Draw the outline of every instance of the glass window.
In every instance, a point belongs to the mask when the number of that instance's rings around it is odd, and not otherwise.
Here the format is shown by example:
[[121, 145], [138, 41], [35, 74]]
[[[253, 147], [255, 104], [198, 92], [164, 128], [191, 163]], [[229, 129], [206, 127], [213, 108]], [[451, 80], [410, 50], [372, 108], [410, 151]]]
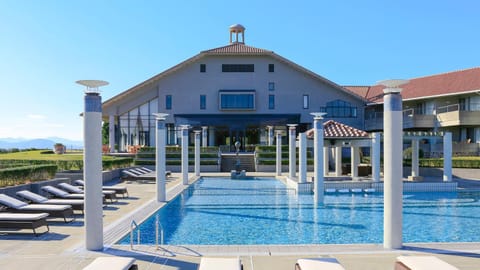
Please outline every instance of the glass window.
[[274, 64], [269, 64], [268, 67], [268, 71], [270, 72], [274, 72]]
[[308, 109], [309, 107], [309, 95], [303, 95], [303, 109]]
[[165, 106], [165, 107], [167, 110], [171, 110], [172, 108], [172, 95], [166, 95]]
[[222, 90], [219, 92], [220, 108], [222, 110], [255, 110], [255, 91], [251, 90], [243, 90], [236, 91]]
[[275, 95], [269, 95], [269, 109], [275, 109]]
[[274, 91], [275, 89], [275, 83], [274, 82], [270, 82], [269, 81], [268, 86], [269, 91]]
[[205, 71], [206, 73], [206, 64], [200, 64], [200, 72], [204, 73]]
[[357, 116], [357, 107], [353, 106], [348, 102], [340, 100], [333, 100], [335, 101], [328, 102], [325, 107], [320, 107], [320, 111], [322, 112], [326, 112], [328, 117], [335, 118], [356, 118]]
[[206, 95], [200, 95], [200, 108], [201, 110], [205, 110], [206, 108]]
[[222, 72], [254, 72], [254, 64], [222, 64]]

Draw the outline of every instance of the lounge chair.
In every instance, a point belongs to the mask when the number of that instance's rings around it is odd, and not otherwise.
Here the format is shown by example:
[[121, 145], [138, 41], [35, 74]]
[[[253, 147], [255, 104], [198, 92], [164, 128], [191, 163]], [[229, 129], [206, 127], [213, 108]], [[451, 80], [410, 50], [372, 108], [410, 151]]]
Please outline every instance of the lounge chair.
[[145, 174], [140, 174], [131, 170], [123, 170], [122, 173], [122, 178], [130, 180], [146, 180], [155, 181], [155, 176], [151, 176], [149, 173], [149, 176], [145, 176]]
[[199, 265], [198, 270], [239, 270], [243, 269], [243, 265], [241, 263], [240, 258], [220, 258], [202, 257]]
[[142, 167], [140, 168], [148, 172], [152, 172], [154, 171], [150, 169], [145, 167]]
[[35, 236], [38, 236], [35, 230], [36, 229], [45, 225], [48, 230], [44, 233], [49, 232], [49, 226], [46, 220], [48, 213], [0, 213], [0, 228], [15, 229], [32, 229]]
[[[0, 194], [0, 204], [8, 208], [9, 211], [23, 213], [48, 213], [50, 217], [59, 217], [63, 218], [66, 223], [69, 222], [74, 221], [75, 219], [72, 207], [69, 205], [54, 205], [32, 204], [28, 204], [15, 198], [9, 196], [5, 194]], [[68, 222], [67, 218], [71, 218]]]
[[41, 190], [52, 196], [57, 198], [68, 199], [80, 199], [84, 200], [84, 194], [72, 194], [65, 191], [52, 186], [46, 185], [48, 186], [45, 186], [41, 187]]
[[[77, 194], [84, 194], [84, 190], [81, 189], [75, 186], [71, 185], [67, 183], [59, 183], [57, 186], [66, 191], [70, 193]], [[102, 192], [105, 197], [106, 198], [110, 199], [111, 202], [115, 201], [119, 201], [118, 200], [116, 196], [116, 192], [111, 190], [102, 190]]]
[[139, 268], [138, 267], [135, 263], [136, 259], [129, 257], [97, 257], [93, 262], [86, 266], [83, 270], [102, 270], [106, 269], [113, 270], [136, 270]]
[[[127, 198], [129, 196], [128, 192], [127, 187], [123, 186], [102, 186], [102, 190], [110, 190], [115, 191], [116, 194], [122, 195], [122, 197], [125, 197], [125, 193]], [[75, 184], [79, 186], [84, 187], [85, 184], [84, 180], [75, 180], [74, 183]]]
[[345, 270], [345, 268], [334, 258], [307, 258], [303, 259], [299, 259], [295, 265], [295, 270], [313, 270], [317, 269], [328, 270]]
[[429, 270], [433, 269], [438, 270], [457, 270], [459, 269], [438, 258], [434, 256], [399, 256], [396, 260], [394, 270]]
[[75, 210], [81, 210], [83, 215], [84, 207], [84, 200], [78, 199], [49, 199], [45, 197], [35, 193], [25, 190], [20, 191], [16, 192], [16, 195], [26, 201], [38, 204], [59, 205], [69, 205]]

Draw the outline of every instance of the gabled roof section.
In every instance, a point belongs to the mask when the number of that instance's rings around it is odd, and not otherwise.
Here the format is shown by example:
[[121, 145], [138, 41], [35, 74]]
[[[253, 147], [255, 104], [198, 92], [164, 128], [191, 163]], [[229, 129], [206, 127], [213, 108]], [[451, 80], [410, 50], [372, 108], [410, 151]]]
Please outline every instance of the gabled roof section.
[[[476, 67], [468, 69], [433, 75], [429, 76], [410, 79], [408, 83], [400, 87], [404, 90], [401, 93], [403, 100], [412, 100], [454, 95], [471, 93], [476, 92], [480, 92], [480, 67]], [[375, 103], [383, 103], [383, 90], [384, 86], [376, 85], [371, 87], [364, 97], [369, 101]], [[355, 89], [350, 90], [355, 92]]]
[[[329, 120], [323, 124], [324, 136], [325, 139], [356, 139], [369, 138], [369, 134], [364, 131], [333, 120]], [[307, 131], [307, 137], [312, 138], [315, 130], [311, 129]]]
[[266, 55], [271, 54], [274, 52], [254, 47], [248, 46], [242, 43], [233, 43], [226, 46], [216, 48], [208, 50], [202, 51], [201, 54], [214, 55]]

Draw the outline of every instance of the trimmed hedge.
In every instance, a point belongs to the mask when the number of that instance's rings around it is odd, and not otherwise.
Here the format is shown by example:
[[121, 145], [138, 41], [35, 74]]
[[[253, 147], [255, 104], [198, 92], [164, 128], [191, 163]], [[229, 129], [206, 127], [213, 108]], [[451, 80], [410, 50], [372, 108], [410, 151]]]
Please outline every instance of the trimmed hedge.
[[24, 166], [12, 168], [0, 169], [0, 187], [15, 185], [24, 184], [28, 182], [33, 182], [46, 179], [53, 178], [57, 170], [57, 165], [31, 165], [29, 166]]
[[[1, 160], [1, 165], [4, 167], [14, 167], [19, 165], [17, 164], [23, 164], [28, 163], [28, 165], [56, 165], [59, 171], [70, 170], [83, 170], [83, 160]], [[131, 166], [133, 162], [133, 158], [116, 158], [118, 159], [104, 160], [102, 162], [104, 171], [109, 169], [125, 167]]]
[[[156, 164], [155, 160], [135, 160], [134, 165], [154, 165]], [[216, 160], [200, 160], [200, 165], [218, 165], [218, 161]], [[166, 165], [181, 165], [181, 160], [166, 160]], [[189, 160], [189, 165], [194, 165], [194, 160]]]

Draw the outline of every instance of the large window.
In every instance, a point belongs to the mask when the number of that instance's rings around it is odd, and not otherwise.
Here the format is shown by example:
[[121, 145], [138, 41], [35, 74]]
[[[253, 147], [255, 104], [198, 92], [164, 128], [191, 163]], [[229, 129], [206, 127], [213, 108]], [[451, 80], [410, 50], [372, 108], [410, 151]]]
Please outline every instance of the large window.
[[356, 118], [357, 116], [357, 107], [353, 106], [348, 102], [340, 100], [333, 100], [335, 101], [328, 102], [325, 107], [320, 107], [320, 111], [322, 112], [326, 112], [327, 113], [327, 117], [332, 118]]
[[165, 106], [165, 107], [167, 110], [171, 110], [172, 108], [172, 95], [166, 95]]
[[200, 108], [201, 110], [205, 110], [206, 108], [206, 95], [200, 95]]
[[222, 64], [222, 72], [254, 72], [254, 64]]
[[269, 106], [268, 104], [269, 109], [275, 109], [275, 95], [269, 95]]
[[220, 106], [219, 110], [255, 110], [255, 90], [220, 90], [219, 93]]

